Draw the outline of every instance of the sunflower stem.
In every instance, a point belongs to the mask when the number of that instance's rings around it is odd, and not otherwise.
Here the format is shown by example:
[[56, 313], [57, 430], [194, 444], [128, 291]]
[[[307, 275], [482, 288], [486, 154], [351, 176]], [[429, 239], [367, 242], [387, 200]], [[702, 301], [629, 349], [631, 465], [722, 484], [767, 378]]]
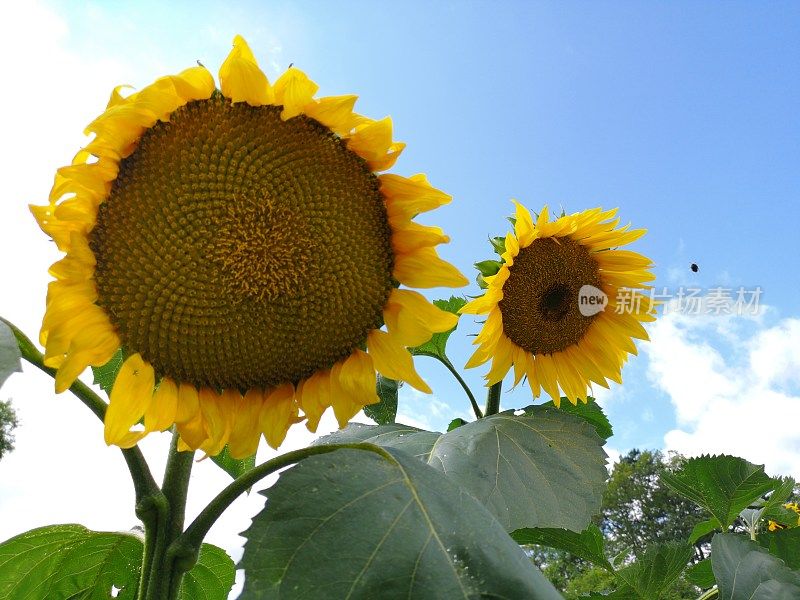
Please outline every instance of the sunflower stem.
[[429, 356], [438, 360], [451, 372], [464, 390], [470, 402], [476, 418], [482, 418], [483, 414], [470, 388], [457, 370], [447, 357], [443, 357], [435, 354], [425, 354], [423, 353], [420, 355]]
[[484, 413], [487, 416], [499, 413], [500, 409], [500, 401], [502, 386], [502, 380], [490, 386], [488, 391], [486, 405]]
[[189, 482], [194, 456], [194, 452], [182, 452], [177, 449], [179, 437], [178, 432], [174, 430], [166, 466], [162, 488], [165, 510], [163, 519], [160, 519], [150, 531], [146, 531], [146, 542], [149, 535], [153, 540], [150, 556], [144, 554], [142, 580], [147, 585], [140, 597], [145, 600], [167, 599], [171, 600], [177, 597], [184, 573], [190, 569], [193, 563], [187, 568], [171, 551], [171, 544], [182, 534], [185, 517], [185, 511]]

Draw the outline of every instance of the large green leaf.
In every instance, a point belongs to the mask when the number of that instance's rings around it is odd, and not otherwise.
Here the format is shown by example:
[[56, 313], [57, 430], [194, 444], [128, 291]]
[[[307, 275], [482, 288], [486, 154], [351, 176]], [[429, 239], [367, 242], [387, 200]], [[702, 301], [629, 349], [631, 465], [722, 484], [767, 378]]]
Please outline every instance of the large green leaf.
[[533, 406], [522, 416], [509, 411], [467, 423], [444, 434], [423, 431], [403, 425], [383, 426], [352, 425], [321, 440], [317, 443], [340, 443], [367, 442], [382, 446], [399, 448], [424, 460], [467, 490], [493, 514], [509, 532], [527, 527], [562, 528], [580, 532], [587, 527], [592, 516], [599, 511], [608, 472], [605, 467], [606, 455], [602, 448], [604, 442], [584, 420], [553, 408]]
[[773, 532], [767, 531], [758, 535], [758, 543], [763, 547], [769, 550], [770, 554], [783, 560], [789, 568], [796, 570], [800, 570], [800, 527], [794, 527], [794, 528], [779, 530]]
[[604, 442], [586, 421], [555, 409], [534, 405], [522, 416], [508, 411], [468, 423], [443, 435], [433, 447], [428, 462], [445, 473], [474, 496], [491, 511], [508, 532], [527, 527], [563, 528], [578, 532], [583, 531], [589, 524], [591, 517], [599, 512], [608, 473], [605, 466], [607, 456], [602, 447]]
[[682, 543], [653, 544], [633, 563], [616, 572], [616, 577], [641, 600], [657, 600], [661, 595], [681, 574], [694, 553], [692, 547]]
[[235, 566], [233, 561], [224, 550], [216, 546], [205, 543], [201, 547], [197, 563], [183, 579], [179, 596], [180, 600], [226, 600], [234, 582], [235, 576]]
[[87, 600], [104, 600], [110, 597], [112, 586], [119, 589], [118, 599], [132, 599], [136, 597], [142, 553], [142, 542], [136, 535], [127, 533], [93, 532], [80, 525], [56, 525], [31, 530], [0, 544], [0, 597], [16, 600], [49, 600], [55, 598], [81, 598]]
[[577, 557], [613, 572], [614, 568], [605, 555], [604, 541], [603, 534], [595, 524], [591, 524], [584, 532], [577, 533], [569, 530], [553, 528], [526, 528], [515, 531], [510, 535], [518, 544], [536, 544], [550, 547], [566, 551]]
[[710, 512], [721, 528], [726, 529], [734, 522], [742, 510], [760, 499], [762, 495], [780, 486], [782, 482], [766, 475], [763, 465], [754, 465], [740, 458], [727, 455], [703, 456], [687, 460], [679, 470], [673, 473], [662, 473], [662, 480], [673, 490], [695, 502]]
[[719, 524], [716, 518], [705, 520], [698, 523], [694, 526], [688, 540], [688, 544], [694, 544], [695, 542], [719, 528]]
[[560, 598], [559, 594], [484, 508], [475, 499], [437, 471], [401, 451], [388, 447], [382, 455], [370, 450], [344, 449], [306, 459], [281, 475], [277, 483], [266, 492], [267, 505], [244, 534], [247, 540], [241, 565], [245, 568], [245, 585], [241, 599], [297, 598], [404, 599], [513, 598]]
[[235, 479], [254, 468], [256, 457], [255, 453], [249, 457], [242, 459], [234, 459], [230, 454], [227, 446], [218, 454], [211, 457], [212, 461], [234, 479]]
[[92, 368], [94, 378], [93, 383], [99, 385], [104, 392], [110, 394], [115, 380], [124, 361], [123, 349], [119, 349], [108, 362], [101, 366]]
[[376, 380], [376, 392], [380, 401], [374, 404], [364, 406], [364, 412], [366, 416], [372, 419], [380, 425], [390, 424], [395, 422], [398, 404], [398, 392], [402, 382], [391, 379], [378, 374]]
[[[450, 335], [457, 329], [458, 323], [453, 328], [445, 332], [433, 334], [432, 338], [428, 341], [414, 348], [409, 348], [410, 352], [415, 355], [424, 355], [447, 360], [446, 355], [446, 345]], [[466, 304], [466, 300], [459, 297], [452, 296], [449, 300], [435, 300], [434, 304], [442, 310], [455, 314]]]
[[767, 551], [745, 537], [733, 534], [721, 533], [714, 536], [712, 543], [712, 568], [719, 590], [719, 600], [795, 600], [800, 597], [800, 574], [788, 568], [782, 560], [771, 555]]
[[9, 376], [15, 372], [21, 372], [21, 353], [15, 336], [10, 327], [0, 319], [0, 388]]
[[[559, 410], [572, 414], [585, 420], [593, 426], [600, 437], [606, 440], [610, 438], [613, 434], [613, 429], [611, 424], [607, 417], [601, 408], [593, 398], [589, 398], [587, 403], [578, 402], [574, 405], [566, 398], [561, 398]], [[552, 400], [540, 405], [543, 406], [555, 407]]]

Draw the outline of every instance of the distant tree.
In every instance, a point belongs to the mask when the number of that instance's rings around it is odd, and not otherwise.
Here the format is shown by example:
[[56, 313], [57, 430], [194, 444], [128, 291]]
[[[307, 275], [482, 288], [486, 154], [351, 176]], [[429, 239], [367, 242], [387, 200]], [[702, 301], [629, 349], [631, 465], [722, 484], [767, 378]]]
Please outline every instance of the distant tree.
[[[607, 556], [623, 564], [635, 560], [650, 544], [686, 540], [697, 523], [707, 518], [700, 508], [677, 494], [661, 482], [660, 475], [666, 469], [676, 467], [685, 459], [678, 455], [664, 456], [663, 452], [633, 449], [614, 465], [603, 500], [601, 512], [594, 520], [604, 535]], [[607, 592], [615, 588], [613, 577], [604, 570], [560, 551], [539, 547], [533, 550], [533, 560], [553, 583], [570, 600], [591, 592]], [[682, 576], [664, 596], [664, 600], [678, 600], [695, 597], [701, 592]], [[695, 546], [694, 563], [708, 555], [708, 540], [700, 540]]]
[[11, 405], [10, 401], [4, 401], [0, 400], [0, 459], [7, 453], [13, 450], [14, 438], [13, 433], [13, 429], [17, 426], [18, 422], [16, 414]]

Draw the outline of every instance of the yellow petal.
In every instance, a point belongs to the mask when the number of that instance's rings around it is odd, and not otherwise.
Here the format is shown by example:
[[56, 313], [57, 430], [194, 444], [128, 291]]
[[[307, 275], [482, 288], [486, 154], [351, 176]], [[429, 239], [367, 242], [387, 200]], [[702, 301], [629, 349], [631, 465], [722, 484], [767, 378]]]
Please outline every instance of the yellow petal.
[[164, 431], [172, 426], [175, 420], [178, 398], [178, 387], [172, 379], [164, 377], [161, 381], [153, 396], [153, 398], [144, 416], [145, 432], [160, 431]]
[[305, 72], [291, 66], [275, 83], [275, 102], [283, 107], [281, 118], [286, 121], [304, 112], [306, 107], [313, 103], [313, 97], [319, 87], [316, 83], [309, 79]]
[[543, 389], [548, 393], [556, 406], [560, 406], [560, 395], [558, 387], [558, 375], [550, 355], [537, 355], [535, 361], [535, 368], [538, 381]]
[[264, 394], [262, 390], [251, 387], [243, 397], [240, 395], [236, 402], [234, 422], [228, 442], [229, 453], [233, 459], [242, 459], [253, 455], [257, 450], [261, 433], [259, 420], [264, 401]]
[[343, 135], [349, 134], [356, 124], [357, 120], [356, 116], [353, 111], [357, 96], [353, 95], [325, 97], [321, 98], [316, 101], [306, 105], [305, 110], [306, 115], [316, 120], [338, 134]]
[[409, 221], [403, 223], [402, 226], [398, 227], [391, 223], [394, 230], [392, 234], [391, 241], [393, 249], [396, 255], [411, 253], [418, 249], [425, 247], [430, 247], [449, 242], [450, 240], [449, 236], [445, 235], [442, 229], [438, 227], [420, 225], [420, 224]]
[[392, 122], [390, 117], [386, 117], [359, 127], [349, 138], [347, 142], [348, 148], [366, 160], [371, 170], [378, 171], [390, 168], [404, 147], [403, 143], [396, 143], [392, 141]]
[[416, 371], [410, 354], [400, 342], [387, 333], [380, 330], [372, 330], [367, 337], [367, 343], [368, 351], [374, 362], [376, 369], [385, 376], [392, 379], [405, 381], [415, 388], [426, 393], [431, 393], [431, 389], [421, 378]]
[[152, 401], [155, 378], [152, 366], [144, 361], [138, 353], [128, 357], [123, 364], [115, 380], [110, 396], [110, 401], [105, 418], [105, 442], [109, 445], [129, 441], [129, 431], [142, 417]]
[[417, 174], [409, 178], [393, 174], [384, 174], [379, 176], [381, 191], [386, 199], [387, 213], [390, 219], [404, 219], [409, 220], [420, 213], [430, 211], [452, 201], [451, 196], [431, 186], [424, 174]]
[[340, 394], [333, 395], [331, 399], [334, 413], [341, 428], [345, 427], [351, 418], [356, 415], [365, 405], [380, 402], [376, 392], [376, 383], [375, 370], [372, 358], [366, 353], [357, 348], [339, 367], [335, 366], [332, 370], [332, 377], [338, 377]]
[[265, 74], [260, 69], [255, 58], [246, 41], [240, 35], [236, 35], [233, 42], [233, 48], [220, 68], [219, 75], [222, 94], [234, 103], [245, 102], [252, 106], [260, 106], [274, 103], [274, 93]]
[[295, 389], [293, 384], [287, 383], [270, 390], [262, 407], [259, 420], [260, 427], [269, 445], [276, 450], [284, 440], [290, 426], [295, 420], [298, 414], [298, 410], [295, 401]]
[[515, 234], [521, 247], [526, 247], [534, 240], [534, 225], [530, 211], [516, 200], [512, 200], [516, 207], [515, 222]]
[[234, 411], [239, 400], [241, 400], [241, 394], [236, 389], [226, 389], [220, 394], [202, 387], [199, 394], [200, 407], [208, 436], [201, 448], [209, 457], [219, 454], [228, 442], [232, 428]]
[[446, 287], [463, 287], [469, 283], [456, 267], [440, 258], [434, 248], [424, 247], [411, 253], [396, 256], [393, 275], [398, 281], [410, 287], [419, 288]]
[[306, 426], [310, 432], [315, 432], [317, 428], [322, 415], [332, 402], [331, 393], [331, 387], [330, 378], [333, 376], [330, 370], [316, 371], [312, 376], [301, 382], [298, 386], [296, 394], [297, 401], [303, 412], [306, 418]]
[[487, 380], [487, 385], [493, 385], [503, 379], [511, 367], [513, 362], [513, 352], [515, 345], [504, 334], [496, 347], [494, 352], [491, 369], [485, 377]]
[[406, 346], [417, 346], [429, 340], [433, 333], [448, 331], [457, 325], [458, 319], [457, 315], [442, 310], [427, 300], [422, 294], [409, 290], [393, 289], [390, 295], [383, 313], [388, 331]]

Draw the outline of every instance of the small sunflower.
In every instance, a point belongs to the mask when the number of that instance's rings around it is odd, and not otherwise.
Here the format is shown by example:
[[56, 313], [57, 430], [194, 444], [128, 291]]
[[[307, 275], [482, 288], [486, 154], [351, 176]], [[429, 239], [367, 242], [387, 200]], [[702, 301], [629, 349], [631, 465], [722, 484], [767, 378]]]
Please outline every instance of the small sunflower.
[[794, 524], [785, 525], [772, 520], [768, 520], [768, 531], [776, 531], [784, 529], [797, 527], [800, 526], [800, 505], [796, 502], [790, 502], [783, 505], [786, 509], [790, 510], [798, 514], [797, 522]]
[[220, 90], [203, 65], [164, 78], [124, 98], [116, 88], [105, 111], [85, 131], [95, 136], [68, 166], [58, 169], [48, 205], [30, 207], [39, 224], [66, 256], [53, 265], [41, 335], [47, 365], [57, 369], [56, 392], [65, 391], [87, 366], [103, 365], [122, 347], [125, 359], [112, 389], [105, 424], [105, 442], [129, 448], [150, 432], [177, 426], [183, 449], [200, 449], [213, 456], [227, 444], [234, 458], [254, 454], [262, 433], [270, 445], [278, 448], [291, 424], [304, 419], [312, 432], [329, 406], [342, 426], [365, 405], [376, 402], [375, 373], [402, 380], [425, 392], [431, 391], [415, 370], [408, 348], [454, 326], [456, 317], [438, 309], [417, 292], [399, 287], [464, 286], [467, 279], [437, 255], [435, 246], [450, 240], [441, 229], [414, 223], [411, 218], [451, 201], [450, 196], [432, 187], [424, 176], [376, 175], [392, 166], [405, 145], [392, 140], [391, 119], [374, 120], [353, 112], [356, 95], [315, 98], [318, 86], [301, 71], [291, 67], [272, 85], [261, 70], [246, 42], [238, 35], [219, 72]]
[[[543, 388], [558, 406], [561, 398], [559, 387], [573, 404], [579, 399], [587, 401], [587, 390], [593, 382], [608, 388], [608, 379], [621, 383], [621, 368], [629, 355], [638, 353], [632, 338], [647, 340], [648, 336], [641, 323], [654, 320], [652, 299], [636, 290], [648, 289], [646, 282], [653, 280], [651, 259], [635, 252], [616, 249], [641, 237], [646, 230], [631, 230], [628, 226], [617, 228], [616, 209], [607, 211], [597, 208], [550, 220], [546, 206], [535, 221], [527, 208], [516, 202], [514, 232], [506, 235], [501, 266], [494, 275], [484, 277], [487, 288], [484, 295], [473, 300], [461, 309], [461, 313], [484, 314], [488, 317], [474, 342], [478, 347], [466, 366], [475, 367], [492, 359], [491, 369], [486, 376], [488, 386], [501, 381], [513, 365], [516, 385], [525, 375], [536, 398]], [[593, 310], [582, 310], [580, 299], [586, 290], [596, 290], [594, 300], [605, 300]]]

